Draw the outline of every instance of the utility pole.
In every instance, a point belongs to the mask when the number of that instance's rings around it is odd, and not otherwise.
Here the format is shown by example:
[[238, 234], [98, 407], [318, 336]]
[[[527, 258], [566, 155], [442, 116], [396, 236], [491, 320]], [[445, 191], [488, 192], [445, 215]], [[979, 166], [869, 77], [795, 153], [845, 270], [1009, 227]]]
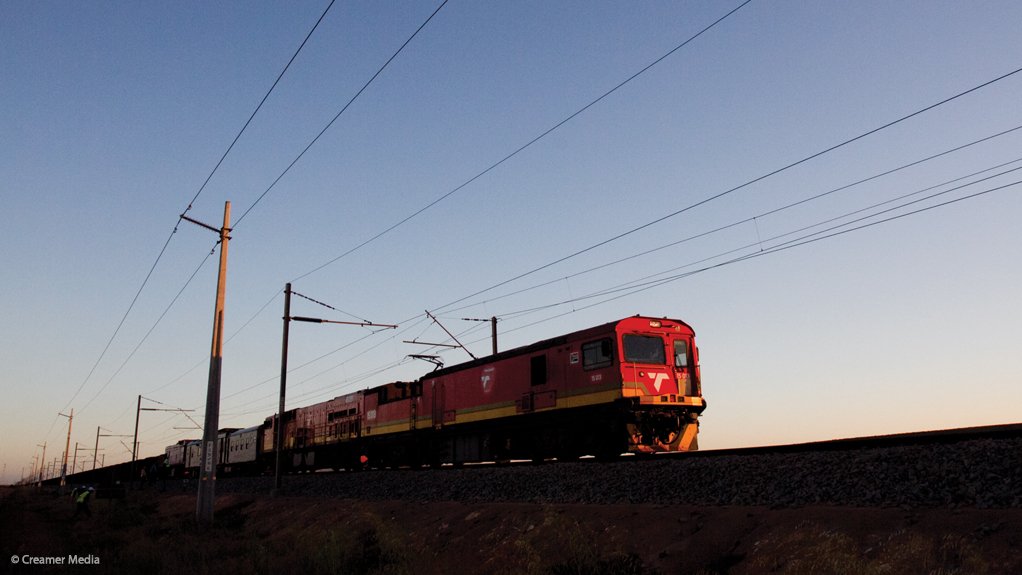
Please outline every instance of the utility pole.
[[200, 479], [198, 488], [196, 514], [198, 522], [212, 525], [214, 508], [216, 469], [216, 459], [222, 364], [225, 289], [230, 225], [230, 201], [225, 204], [222, 228], [217, 229], [186, 217], [182, 213], [181, 218], [218, 233], [220, 240], [220, 258], [214, 316], [210, 363], [200, 464]]
[[[285, 301], [282, 349], [281, 372], [279, 399], [279, 407], [275, 430], [275, 476], [274, 487], [270, 494], [275, 497], [281, 493], [282, 483], [282, 457], [284, 437], [284, 417], [287, 365], [289, 338], [289, 324], [292, 320], [301, 322], [320, 323], [328, 323], [369, 327], [380, 327], [388, 329], [396, 329], [398, 325], [378, 324], [369, 321], [357, 322], [339, 321], [290, 315], [290, 304], [292, 292], [290, 282], [285, 285]], [[316, 301], [299, 293], [300, 297]], [[329, 308], [335, 309], [320, 302], [316, 302]]]
[[42, 455], [39, 461], [39, 477], [38, 486], [40, 487], [43, 480], [43, 472], [45, 464], [46, 443], [44, 440], [44, 443], [40, 445], [36, 445], [43, 448]]
[[283, 419], [285, 407], [286, 381], [289, 337], [291, 287], [290, 282], [285, 285], [285, 296], [283, 326], [281, 370], [279, 392], [279, 404], [278, 415], [275, 425], [275, 477], [272, 495], [276, 496], [280, 494], [282, 487], [282, 457], [284, 433]]
[[133, 484], [135, 480], [135, 462], [137, 457], [138, 441], [138, 430], [142, 396], [139, 393], [137, 401], [136, 417], [133, 442], [132, 457], [130, 469], [130, 480], [129, 485]]
[[494, 316], [488, 319], [466, 318], [460, 318], [464, 321], [487, 322], [491, 323], [492, 354], [495, 355], [498, 353], [497, 336], [497, 324], [498, 318]]
[[[93, 469], [95, 469], [99, 450], [98, 445], [100, 437], [132, 437], [129, 435], [107, 434], [100, 434], [101, 427], [97, 427], [96, 444], [95, 442]], [[105, 462], [105, 457], [99, 466], [102, 467]]]
[[[178, 408], [169, 409], [153, 408], [141, 408], [141, 401], [144, 399], [158, 404], [165, 405], [155, 400], [138, 395], [135, 427], [132, 452], [131, 469], [130, 476], [133, 482], [135, 478], [135, 465], [137, 458], [139, 444], [138, 435], [139, 420], [141, 411], [153, 411], [176, 412], [180, 412], [190, 419], [191, 419], [186, 413], [195, 410], [186, 410]], [[98, 447], [98, 429], [97, 431], [97, 449]], [[123, 438], [128, 436], [119, 436]]]
[[492, 354], [495, 355], [498, 353], [497, 334], [497, 319], [494, 315], [491, 319], [491, 327], [492, 349]]
[[72, 408], [69, 416], [62, 413], [57, 414], [68, 418], [68, 430], [66, 444], [63, 456], [63, 462], [61, 470], [61, 476], [59, 492], [62, 496], [65, 490], [67, 470], [67, 460], [70, 444], [70, 440], [74, 413]]
[[79, 442], [76, 442], [74, 454], [74, 456], [72, 460], [72, 466], [71, 475], [74, 475], [77, 463], [77, 458], [78, 448]]

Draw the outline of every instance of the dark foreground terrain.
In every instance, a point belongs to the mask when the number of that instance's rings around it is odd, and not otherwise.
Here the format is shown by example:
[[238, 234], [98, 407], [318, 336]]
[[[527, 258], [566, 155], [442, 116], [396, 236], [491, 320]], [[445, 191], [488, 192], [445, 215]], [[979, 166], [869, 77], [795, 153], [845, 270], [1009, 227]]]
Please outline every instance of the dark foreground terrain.
[[[865, 507], [807, 506], [772, 508], [757, 506], [707, 506], [664, 504], [595, 504], [376, 501], [299, 497], [274, 498], [248, 493], [223, 494], [217, 498], [216, 524], [211, 528], [196, 527], [194, 493], [161, 493], [153, 486], [146, 490], [128, 492], [125, 499], [94, 501], [91, 518], [71, 520], [73, 506], [50, 489], [18, 488], [0, 490], [0, 556], [4, 571], [23, 574], [44, 572], [181, 574], [228, 573], [547, 573], [551, 574], [798, 573], [901, 574], [1022, 573], [1022, 508]], [[59, 560], [64, 565], [26, 565], [24, 561]], [[79, 564], [67, 565], [72, 555]]]

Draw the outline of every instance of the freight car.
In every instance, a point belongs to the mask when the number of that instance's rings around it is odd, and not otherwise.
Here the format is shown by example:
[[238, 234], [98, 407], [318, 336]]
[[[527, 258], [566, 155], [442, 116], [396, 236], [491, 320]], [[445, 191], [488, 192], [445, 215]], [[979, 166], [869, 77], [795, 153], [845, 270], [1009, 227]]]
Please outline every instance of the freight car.
[[[585, 454], [611, 458], [623, 453], [697, 450], [698, 417], [707, 405], [702, 396], [697, 349], [693, 329], [681, 320], [635, 316], [435, 371], [415, 381], [390, 383], [284, 413], [283, 460], [288, 469], [357, 468], [367, 461], [378, 466], [462, 464], [468, 462], [578, 457]], [[260, 426], [259, 456], [267, 466], [274, 456], [277, 415], [273, 415]]]

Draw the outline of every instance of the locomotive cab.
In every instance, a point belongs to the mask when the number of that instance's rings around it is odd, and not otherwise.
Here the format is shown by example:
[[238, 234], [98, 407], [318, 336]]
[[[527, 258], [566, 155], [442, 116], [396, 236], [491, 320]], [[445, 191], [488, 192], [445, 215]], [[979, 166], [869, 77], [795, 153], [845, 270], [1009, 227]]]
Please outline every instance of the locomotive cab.
[[630, 402], [628, 420], [626, 424], [629, 452], [648, 453], [663, 451], [687, 451], [697, 449], [698, 416], [705, 408], [699, 381], [698, 352], [694, 343], [694, 334], [690, 327], [677, 320], [661, 320], [637, 317], [619, 323], [622, 396]]

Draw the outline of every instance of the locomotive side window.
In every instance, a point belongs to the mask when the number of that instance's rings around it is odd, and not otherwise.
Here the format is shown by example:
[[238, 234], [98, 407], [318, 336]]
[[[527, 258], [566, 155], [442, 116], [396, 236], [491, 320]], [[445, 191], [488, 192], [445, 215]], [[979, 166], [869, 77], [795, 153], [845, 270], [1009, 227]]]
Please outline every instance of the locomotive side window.
[[531, 385], [535, 386], [545, 384], [547, 380], [546, 358], [545, 354], [540, 356], [531, 357], [530, 363]]
[[583, 368], [587, 370], [600, 368], [609, 366], [613, 363], [612, 346], [610, 338], [597, 341], [591, 342], [582, 345], [583, 363]]
[[622, 337], [624, 346], [625, 360], [629, 362], [652, 364], [666, 364], [666, 354], [663, 340], [659, 337], [653, 336], [647, 336], [627, 334]]
[[679, 339], [674, 341], [675, 367], [689, 367], [688, 356], [688, 346], [686, 340]]

